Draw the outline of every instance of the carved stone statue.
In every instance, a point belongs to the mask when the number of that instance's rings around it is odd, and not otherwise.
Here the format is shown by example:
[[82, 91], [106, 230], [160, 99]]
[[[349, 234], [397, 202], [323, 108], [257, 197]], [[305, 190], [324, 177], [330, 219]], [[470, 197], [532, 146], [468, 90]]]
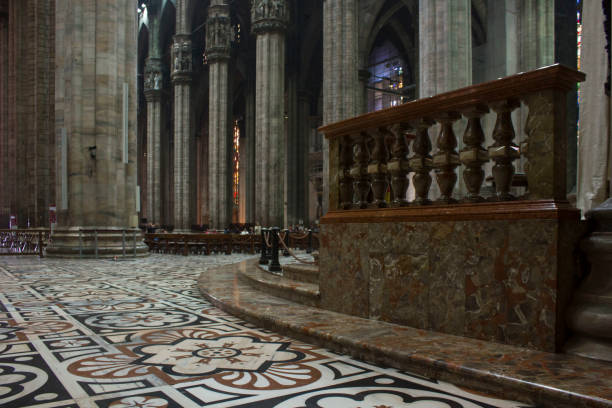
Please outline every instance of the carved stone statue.
[[180, 47], [179, 44], [174, 44], [173, 49], [173, 71], [179, 71], [181, 67], [180, 65], [181, 57]]

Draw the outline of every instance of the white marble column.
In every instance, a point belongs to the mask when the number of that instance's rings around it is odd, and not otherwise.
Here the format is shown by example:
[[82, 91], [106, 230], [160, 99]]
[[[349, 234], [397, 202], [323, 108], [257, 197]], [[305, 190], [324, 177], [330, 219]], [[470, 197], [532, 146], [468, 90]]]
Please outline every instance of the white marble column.
[[148, 57], [145, 66], [144, 92], [147, 103], [147, 142], [146, 165], [147, 172], [146, 199], [145, 215], [148, 221], [155, 224], [161, 224], [161, 205], [162, 201], [161, 192], [161, 151], [160, 147], [161, 133], [161, 106], [162, 78], [161, 59], [154, 57]]
[[[353, 117], [360, 113], [361, 101], [361, 87], [359, 83], [358, 68], [358, 0], [324, 0], [323, 11], [323, 125], [328, 124]], [[323, 142], [323, 180], [329, 180], [329, 148], [326, 138]], [[323, 215], [328, 211], [329, 203], [329, 182], [324, 182], [323, 187]]]
[[208, 193], [209, 223], [212, 228], [222, 229], [231, 223], [231, 210], [232, 206], [231, 193], [231, 131], [229, 111], [228, 84], [228, 64], [230, 56], [231, 27], [230, 22], [229, 7], [221, 0], [213, 0], [208, 10], [208, 15], [206, 37], [206, 50], [209, 69], [209, 139], [208, 152], [209, 170]]
[[586, 73], [587, 79], [580, 87], [580, 124], [578, 182], [578, 193], [577, 206], [583, 210], [583, 214], [602, 203], [610, 196], [610, 180], [609, 169], [612, 162], [612, 138], [610, 132], [610, 97], [605, 95], [604, 84], [606, 80], [608, 55], [605, 51], [604, 17], [600, 2], [587, 2], [583, 5], [583, 29], [581, 61], [581, 70]]
[[255, 0], [252, 7], [252, 29], [256, 36], [256, 180], [256, 221], [265, 226], [284, 226], [284, 204], [285, 200], [284, 187], [285, 159], [284, 120], [285, 51], [285, 31], [288, 19], [288, 7], [285, 0], [272, 1], [266, 0]]
[[419, 0], [419, 59], [420, 63], [419, 94], [421, 98], [428, 97], [451, 90], [471, 85], [472, 81], [471, 23], [471, 0]]
[[172, 184], [173, 188], [173, 200], [172, 204], [173, 224], [175, 231], [190, 231], [192, 221], [191, 217], [190, 170], [191, 159], [190, 144], [190, 92], [192, 65], [192, 56], [190, 35], [179, 32], [178, 25], [183, 18], [179, 18], [179, 10], [185, 10], [178, 7], [179, 0], [177, 4], [177, 30], [180, 34], [176, 34], [173, 39], [172, 54], [172, 80], [174, 87], [174, 156]]
[[[137, 227], [136, 196], [136, 55], [136, 9], [131, 2], [117, 2], [113, 0], [65, 0], [56, 3], [55, 23], [56, 33], [55, 121], [57, 138], [60, 142], [57, 151], [58, 173], [57, 182], [58, 224], [46, 253], [50, 256], [94, 256], [107, 257], [126, 254], [127, 256], [148, 254]], [[124, 235], [125, 228], [133, 228]]]
[[245, 136], [244, 141], [245, 153], [243, 157], [241, 154], [241, 167], [246, 168], [246, 177], [244, 178], [246, 194], [245, 198], [246, 212], [246, 221], [250, 223], [254, 223], [256, 219], [255, 213], [256, 211], [256, 157], [255, 158], [256, 150], [255, 123], [255, 85], [254, 76], [250, 70], [247, 74], [247, 80], [245, 110]]
[[4, 219], [10, 215], [10, 210], [11, 184], [8, 175], [9, 162], [8, 147], [8, 66], [9, 57], [8, 46], [8, 6], [5, 2], [0, 2], [0, 216]]

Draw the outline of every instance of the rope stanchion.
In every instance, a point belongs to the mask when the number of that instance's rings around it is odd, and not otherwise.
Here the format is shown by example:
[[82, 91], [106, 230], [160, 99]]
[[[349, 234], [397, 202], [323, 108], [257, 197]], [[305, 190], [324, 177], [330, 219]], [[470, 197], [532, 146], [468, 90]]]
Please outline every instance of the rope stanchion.
[[279, 227], [275, 227], [271, 229], [272, 239], [272, 251], [270, 264], [268, 270], [272, 272], [276, 272], [281, 271], [281, 266], [279, 262], [278, 255]]
[[280, 236], [279, 236], [279, 240], [284, 249], [295, 259], [299, 262], [301, 263], [308, 264], [315, 264], [315, 261], [308, 261], [300, 258], [295, 255], [295, 253], [288, 248], [283, 239], [280, 238]]
[[267, 244], [265, 235], [265, 231], [263, 228], [261, 231], [261, 255], [259, 260], [259, 264], [262, 265], [267, 265], [268, 263], [267, 250]]

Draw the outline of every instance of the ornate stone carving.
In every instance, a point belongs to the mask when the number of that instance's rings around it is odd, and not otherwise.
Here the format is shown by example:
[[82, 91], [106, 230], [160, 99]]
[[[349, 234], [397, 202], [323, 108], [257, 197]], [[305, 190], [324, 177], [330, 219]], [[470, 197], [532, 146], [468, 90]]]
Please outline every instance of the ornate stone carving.
[[251, 11], [252, 29], [254, 33], [278, 31], [283, 31], [286, 29], [289, 19], [289, 10], [286, 0], [254, 0]]
[[213, 62], [219, 59], [228, 59], [230, 55], [231, 42], [233, 38], [233, 34], [229, 14], [229, 7], [226, 5], [209, 6], [208, 19], [206, 25], [206, 48], [207, 58], [209, 62]]
[[161, 60], [157, 58], [148, 58], [145, 63], [144, 78], [144, 88], [145, 96], [149, 99], [157, 97], [160, 93], [163, 85], [162, 69]]
[[174, 35], [174, 42], [172, 48], [172, 77], [174, 81], [189, 80], [192, 69], [192, 62], [191, 41], [188, 35]]

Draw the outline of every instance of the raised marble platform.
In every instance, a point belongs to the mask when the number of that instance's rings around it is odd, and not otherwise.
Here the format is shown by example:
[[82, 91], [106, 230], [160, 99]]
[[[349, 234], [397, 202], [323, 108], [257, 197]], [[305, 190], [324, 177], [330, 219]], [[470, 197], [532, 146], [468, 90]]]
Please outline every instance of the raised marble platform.
[[549, 353], [424, 330], [342, 314], [300, 304], [259, 291], [238, 277], [257, 269], [257, 259], [210, 269], [199, 277], [199, 288], [203, 295], [218, 307], [244, 319], [299, 339], [320, 344], [331, 349], [350, 354], [360, 359], [403, 369], [432, 378], [448, 381], [474, 389], [546, 407], [565, 408], [590, 407], [612, 407], [612, 365], [571, 355]]
[[[239, 277], [253, 287], [267, 293], [286, 299], [310, 306], [319, 306], [320, 302], [319, 284], [306, 283], [291, 279], [284, 276], [274, 274], [262, 268], [257, 263], [254, 268], [248, 268], [239, 272]], [[283, 269], [287, 267], [287, 265], [283, 265]]]
[[319, 267], [315, 265], [292, 264], [288, 264], [282, 266], [282, 273], [283, 277], [297, 281], [302, 282], [316, 284], [318, 287], [319, 281]]

